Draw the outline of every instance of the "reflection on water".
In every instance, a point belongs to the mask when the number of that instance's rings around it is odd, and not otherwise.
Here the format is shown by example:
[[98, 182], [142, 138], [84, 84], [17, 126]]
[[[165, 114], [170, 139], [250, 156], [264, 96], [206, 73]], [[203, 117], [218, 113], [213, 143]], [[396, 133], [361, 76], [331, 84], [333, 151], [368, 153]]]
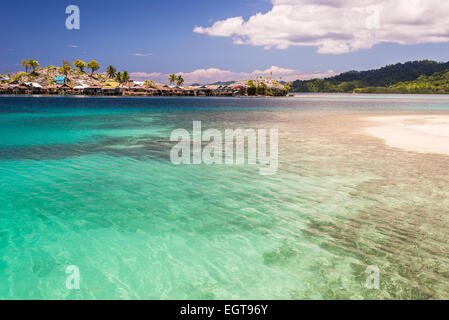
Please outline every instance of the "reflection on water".
[[[184, 299], [372, 299], [449, 298], [449, 204], [448, 157], [405, 152], [385, 146], [381, 141], [362, 135], [360, 114], [385, 113], [449, 109], [449, 100], [408, 97], [401, 99], [389, 97], [356, 99], [350, 96], [310, 97], [287, 99], [56, 99], [0, 98], [0, 294], [0, 298], [50, 299]], [[204, 128], [279, 128], [279, 169], [277, 175], [261, 177], [257, 166], [174, 166], [169, 162], [170, 132], [177, 128], [191, 129], [193, 120], [202, 121]], [[67, 265], [79, 265], [81, 276], [81, 291], [68, 291], [65, 287]], [[381, 272], [381, 290], [365, 289], [366, 267], [377, 265]]]

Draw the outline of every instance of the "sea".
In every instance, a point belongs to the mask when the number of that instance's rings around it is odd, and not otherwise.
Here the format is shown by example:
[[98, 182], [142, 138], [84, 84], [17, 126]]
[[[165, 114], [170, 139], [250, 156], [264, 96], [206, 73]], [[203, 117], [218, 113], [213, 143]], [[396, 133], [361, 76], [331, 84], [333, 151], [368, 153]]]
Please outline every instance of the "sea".
[[[50, 299], [63, 300], [92, 299], [236, 299], [267, 299], [282, 300], [318, 299], [449, 299], [449, 156], [413, 153], [386, 146], [384, 142], [363, 133], [363, 118], [372, 115], [449, 113], [449, 97], [433, 95], [359, 95], [304, 94], [281, 98], [133, 97], [48, 97], [0, 96], [0, 299]], [[203, 129], [215, 129], [222, 133], [227, 129], [276, 129], [278, 133], [278, 169], [274, 175], [261, 175], [258, 164], [174, 164], [169, 155], [175, 143], [169, 139], [174, 129], [192, 131], [193, 121], [201, 121]]]

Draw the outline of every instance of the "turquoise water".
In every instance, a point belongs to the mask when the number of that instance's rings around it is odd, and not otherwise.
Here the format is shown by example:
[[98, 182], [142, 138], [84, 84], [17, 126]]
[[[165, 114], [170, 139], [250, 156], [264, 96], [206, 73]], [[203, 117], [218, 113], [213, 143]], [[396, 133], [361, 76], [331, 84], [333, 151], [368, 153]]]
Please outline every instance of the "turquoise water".
[[[449, 112], [449, 98], [420, 96], [385, 96], [309, 95], [288, 99], [188, 98], [54, 98], [0, 97], [0, 299], [372, 299], [449, 298], [449, 200], [448, 157], [408, 153], [384, 146], [381, 141], [361, 135], [356, 129], [360, 114], [422, 112]], [[279, 130], [279, 170], [275, 176], [259, 176], [259, 166], [175, 166], [170, 161], [170, 133], [177, 128], [192, 130], [192, 120], [202, 121], [204, 129], [275, 128]], [[366, 267], [375, 264], [381, 271], [381, 290], [370, 290], [365, 287]], [[67, 290], [66, 266], [77, 265], [80, 271], [80, 290]]]

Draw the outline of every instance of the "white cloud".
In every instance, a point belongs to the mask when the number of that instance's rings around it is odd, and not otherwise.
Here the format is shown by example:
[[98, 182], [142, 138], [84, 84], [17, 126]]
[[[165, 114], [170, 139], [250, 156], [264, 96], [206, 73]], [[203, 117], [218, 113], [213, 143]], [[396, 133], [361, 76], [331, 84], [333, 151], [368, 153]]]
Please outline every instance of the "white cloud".
[[433, 0], [271, 0], [273, 7], [269, 12], [253, 15], [246, 21], [241, 17], [235, 17], [215, 22], [211, 27], [195, 27], [194, 32], [213, 36], [232, 37], [235, 44], [245, 44], [263, 46], [267, 49], [274, 47], [280, 49], [285, 49], [291, 46], [316, 46], [319, 53], [340, 54], [370, 48], [379, 42], [389, 42], [403, 44], [449, 42], [449, 1]]
[[138, 57], [147, 57], [153, 55], [150, 53], [131, 53], [130, 55]]
[[[198, 69], [191, 72], [182, 72], [176, 73], [182, 75], [185, 80], [186, 84], [198, 83], [205, 84], [213, 83], [219, 81], [223, 81], [244, 80], [260, 76], [267, 77], [272, 75], [276, 79], [282, 78], [285, 81], [293, 81], [299, 79], [304, 80], [314, 78], [323, 78], [332, 76], [336, 74], [334, 71], [305, 73], [299, 70], [282, 68], [277, 66], [273, 66], [264, 70], [255, 70], [252, 72], [236, 72], [214, 68], [204, 69]], [[135, 80], [152, 80], [163, 83], [167, 83], [169, 75], [161, 73], [155, 73], [135, 72], [130, 75]]]
[[134, 72], [130, 73], [131, 78], [136, 79], [134, 80], [147, 79], [157, 79], [162, 78], [160, 77], [164, 75], [161, 73], [155, 72], [151, 73], [141, 72]]
[[70, 44], [72, 45], [68, 45], [67, 47], [72, 48], [80, 48], [78, 47], [80, 46], [76, 45]]

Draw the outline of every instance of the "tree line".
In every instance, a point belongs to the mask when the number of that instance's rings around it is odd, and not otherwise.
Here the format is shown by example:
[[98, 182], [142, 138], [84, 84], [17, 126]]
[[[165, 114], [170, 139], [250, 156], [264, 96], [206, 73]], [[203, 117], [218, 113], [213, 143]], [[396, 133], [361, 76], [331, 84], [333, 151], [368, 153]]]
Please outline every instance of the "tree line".
[[413, 81], [417, 79], [421, 76], [430, 76], [437, 72], [449, 70], [449, 62], [444, 63], [427, 60], [422, 60], [396, 64], [387, 66], [379, 69], [364, 71], [349, 71], [336, 76], [323, 79], [301, 80], [294, 81], [292, 84], [292, 91], [297, 92], [353, 92], [358, 89], [369, 88], [387, 88], [401, 82]]
[[[77, 58], [71, 65], [68, 60], [63, 60], [61, 68], [58, 69], [58, 72], [65, 75], [65, 76], [69, 75], [72, 70], [72, 65], [77, 68], [81, 73], [85, 73], [85, 68], [90, 69], [91, 71], [91, 77], [98, 70], [100, 69], [100, 65], [97, 61], [93, 60], [87, 63]], [[117, 72], [117, 69], [111, 65], [106, 68], [106, 73], [110, 79], [114, 79], [121, 83], [128, 82], [130, 79], [130, 75], [127, 71]], [[33, 59], [22, 59], [22, 65], [25, 69], [25, 71], [28, 75], [28, 70], [32, 68], [32, 72], [35, 76], [37, 74], [36, 70], [40, 65], [38, 61]], [[183, 86], [184, 82], [182, 75], [171, 74], [169, 77], [170, 84], [175, 84], [179, 86]]]

